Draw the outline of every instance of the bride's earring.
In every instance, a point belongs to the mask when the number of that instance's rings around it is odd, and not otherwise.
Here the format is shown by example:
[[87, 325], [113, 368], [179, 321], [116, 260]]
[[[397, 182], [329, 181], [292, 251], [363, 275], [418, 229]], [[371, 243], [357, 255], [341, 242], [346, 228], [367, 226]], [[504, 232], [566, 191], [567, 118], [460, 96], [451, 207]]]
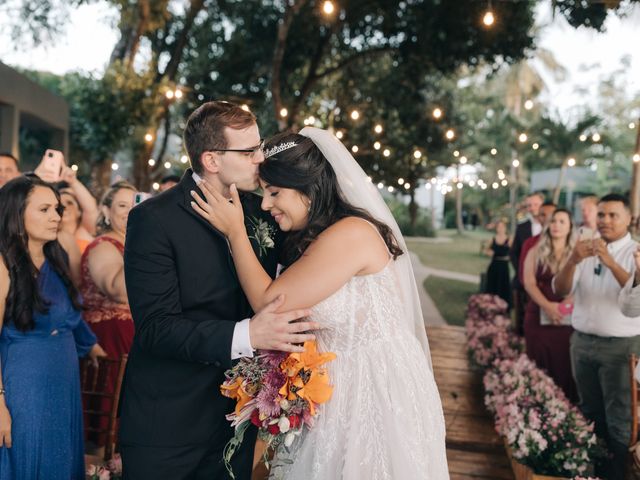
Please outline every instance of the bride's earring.
[[111, 222], [109, 217], [105, 217], [105, 220], [104, 221], [107, 226], [108, 226], [112, 223]]

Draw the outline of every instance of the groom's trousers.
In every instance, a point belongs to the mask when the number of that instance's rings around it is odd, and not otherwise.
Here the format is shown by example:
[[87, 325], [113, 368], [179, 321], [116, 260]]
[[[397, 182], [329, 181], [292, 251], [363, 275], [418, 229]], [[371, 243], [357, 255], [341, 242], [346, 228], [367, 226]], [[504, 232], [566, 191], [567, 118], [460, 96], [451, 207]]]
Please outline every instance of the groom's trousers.
[[[201, 445], [173, 447], [167, 447], [120, 445], [123, 464], [123, 480], [209, 480], [218, 479], [222, 480], [231, 479], [222, 460], [223, 454], [218, 445], [213, 450], [209, 444]], [[231, 460], [233, 472], [237, 480], [250, 480], [252, 474], [255, 432], [252, 436], [250, 428], [241, 448], [236, 451]]]

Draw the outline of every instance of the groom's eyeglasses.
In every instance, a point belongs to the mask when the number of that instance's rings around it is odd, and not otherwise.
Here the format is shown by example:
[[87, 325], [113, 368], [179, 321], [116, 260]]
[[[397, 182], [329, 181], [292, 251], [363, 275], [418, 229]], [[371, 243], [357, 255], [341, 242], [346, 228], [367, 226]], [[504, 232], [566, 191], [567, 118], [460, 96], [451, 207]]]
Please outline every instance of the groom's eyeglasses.
[[246, 153], [253, 157], [258, 151], [263, 152], [265, 141], [265, 139], [260, 139], [260, 143], [257, 146], [245, 149], [215, 149], [210, 151], [221, 152], [231, 152]]

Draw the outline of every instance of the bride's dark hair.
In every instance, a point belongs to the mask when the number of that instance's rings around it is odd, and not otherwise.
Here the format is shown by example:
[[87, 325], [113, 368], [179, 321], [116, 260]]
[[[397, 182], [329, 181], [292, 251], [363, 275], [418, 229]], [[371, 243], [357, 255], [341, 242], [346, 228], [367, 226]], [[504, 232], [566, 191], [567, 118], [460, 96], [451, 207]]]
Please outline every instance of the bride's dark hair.
[[265, 147], [265, 151], [278, 145], [289, 142], [295, 142], [296, 146], [273, 155], [259, 165], [259, 175], [267, 184], [282, 188], [294, 189], [308, 197], [310, 201], [310, 208], [308, 222], [304, 229], [289, 233], [285, 244], [283, 262], [287, 267], [299, 259], [308, 246], [327, 228], [341, 219], [348, 217], [359, 217], [375, 225], [394, 259], [404, 253], [400, 247], [390, 227], [374, 218], [365, 210], [354, 206], [345, 200], [340, 190], [335, 173], [330, 164], [310, 138], [297, 134], [284, 132], [269, 139]]

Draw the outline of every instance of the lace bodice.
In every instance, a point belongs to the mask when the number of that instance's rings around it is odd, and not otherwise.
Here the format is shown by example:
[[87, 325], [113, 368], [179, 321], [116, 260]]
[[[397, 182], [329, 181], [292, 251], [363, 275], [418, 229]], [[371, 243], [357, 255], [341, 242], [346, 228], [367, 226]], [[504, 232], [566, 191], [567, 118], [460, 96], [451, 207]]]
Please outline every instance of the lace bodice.
[[388, 293], [396, 290], [391, 260], [381, 271], [368, 275], [354, 277], [335, 293], [312, 308], [312, 320], [320, 323], [327, 328], [317, 333], [318, 341], [321, 345], [339, 355], [344, 352], [352, 352], [357, 349], [365, 348], [374, 342], [400, 335], [397, 328], [403, 328], [402, 323], [395, 320], [403, 313], [399, 298]]

